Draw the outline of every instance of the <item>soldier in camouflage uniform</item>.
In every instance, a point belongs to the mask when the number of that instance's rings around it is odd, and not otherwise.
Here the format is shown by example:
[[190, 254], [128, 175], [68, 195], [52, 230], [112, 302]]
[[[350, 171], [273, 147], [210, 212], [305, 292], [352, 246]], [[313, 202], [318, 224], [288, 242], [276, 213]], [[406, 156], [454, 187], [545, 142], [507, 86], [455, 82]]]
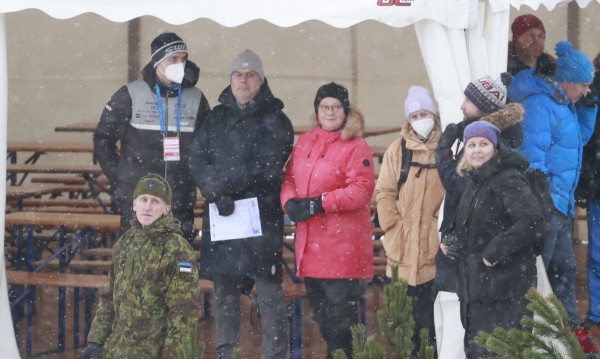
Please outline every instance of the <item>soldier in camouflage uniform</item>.
[[88, 343], [83, 355], [83, 359], [118, 358], [176, 358], [176, 349], [189, 338], [189, 328], [196, 329], [199, 316], [199, 301], [200, 289], [198, 285], [199, 274], [192, 248], [183, 236], [179, 223], [171, 215], [171, 187], [161, 176], [150, 174], [141, 179], [135, 187], [133, 208], [136, 215], [131, 222], [131, 227], [119, 240], [114, 247], [112, 264], [109, 273], [109, 288], [101, 294], [99, 306], [88, 337]]

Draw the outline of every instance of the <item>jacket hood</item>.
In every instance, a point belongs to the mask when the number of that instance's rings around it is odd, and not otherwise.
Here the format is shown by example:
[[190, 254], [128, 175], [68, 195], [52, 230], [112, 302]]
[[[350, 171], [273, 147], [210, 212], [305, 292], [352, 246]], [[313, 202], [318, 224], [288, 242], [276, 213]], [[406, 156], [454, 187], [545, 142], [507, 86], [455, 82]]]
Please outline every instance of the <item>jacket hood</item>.
[[515, 125], [523, 121], [524, 109], [520, 104], [516, 103], [511, 103], [503, 108], [489, 115], [483, 117], [480, 119], [490, 122], [502, 131]]
[[[345, 121], [344, 127], [342, 131], [341, 138], [342, 140], [346, 140], [358, 137], [363, 137], [365, 127], [364, 118], [362, 114], [359, 110], [352, 108]], [[311, 114], [310, 118], [311, 124], [315, 127], [319, 126], [318, 118], [316, 114]]]
[[535, 69], [527, 69], [519, 72], [514, 78], [508, 88], [508, 97], [511, 102], [523, 103], [528, 97], [536, 95], [545, 95], [551, 98], [555, 101], [561, 104], [569, 104], [570, 102], [563, 89], [552, 77], [540, 76], [535, 76]]
[[275, 98], [271, 91], [266, 77], [257, 94], [242, 111], [237, 104], [231, 89], [231, 85], [227, 86], [221, 93], [218, 99], [219, 102], [230, 109], [235, 112], [239, 112], [252, 113], [257, 112], [265, 108], [271, 107], [274, 110], [280, 110], [284, 108], [283, 102], [277, 98]]
[[[193, 62], [188, 60], [185, 67], [184, 77], [182, 83], [183, 88], [193, 87], [197, 84], [199, 77], [200, 72], [200, 68]], [[150, 62], [143, 68], [142, 73], [142, 77], [145, 82], [153, 89], [158, 82], [153, 64]], [[163, 88], [161, 85], [161, 91]]]

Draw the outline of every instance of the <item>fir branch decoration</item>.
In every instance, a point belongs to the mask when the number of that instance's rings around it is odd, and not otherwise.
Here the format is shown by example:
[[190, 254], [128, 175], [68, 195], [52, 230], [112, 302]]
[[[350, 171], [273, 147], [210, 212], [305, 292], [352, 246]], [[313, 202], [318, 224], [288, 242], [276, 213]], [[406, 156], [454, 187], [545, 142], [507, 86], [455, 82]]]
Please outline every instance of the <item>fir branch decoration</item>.
[[202, 359], [204, 354], [205, 347], [204, 343], [199, 341], [197, 337], [197, 328], [196, 323], [190, 323], [188, 330], [188, 336], [187, 340], [183, 343], [176, 349], [177, 357], [180, 359]]
[[385, 338], [392, 348], [392, 359], [402, 359], [409, 358], [412, 350], [413, 345], [411, 339], [414, 328], [414, 320], [412, 316], [412, 298], [407, 295], [407, 283], [399, 278], [397, 271], [397, 266], [392, 267], [392, 279], [391, 284], [384, 286], [384, 309], [377, 312], [379, 326]]
[[[514, 329], [497, 328], [491, 333], [479, 332], [475, 342], [492, 353], [488, 358], [543, 359], [586, 359], [590, 357], [584, 353], [568, 322], [568, 316], [559, 299], [553, 294], [546, 297], [542, 296], [536, 289], [531, 288], [525, 296], [529, 302], [528, 309], [533, 312], [534, 316], [524, 316], [521, 321], [523, 329]], [[600, 356], [592, 356], [592, 358], [600, 359]]]

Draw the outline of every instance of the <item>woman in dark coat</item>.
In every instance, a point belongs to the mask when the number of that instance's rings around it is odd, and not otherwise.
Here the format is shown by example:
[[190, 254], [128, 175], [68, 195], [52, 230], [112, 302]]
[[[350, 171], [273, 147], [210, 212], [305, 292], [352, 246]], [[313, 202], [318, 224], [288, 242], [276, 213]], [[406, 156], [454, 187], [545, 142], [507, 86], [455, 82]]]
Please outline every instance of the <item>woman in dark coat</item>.
[[[455, 219], [455, 232], [461, 247], [458, 258], [459, 272], [459, 297], [461, 305], [461, 319], [465, 328], [465, 350], [468, 358], [478, 358], [487, 352], [473, 343], [479, 330], [490, 332], [496, 327], [519, 328], [521, 318], [528, 313], [525, 295], [529, 288], [534, 287], [537, 281], [534, 250], [535, 234], [543, 229], [543, 217], [537, 201], [523, 172], [530, 164], [520, 153], [498, 142], [500, 130], [488, 121], [477, 121], [467, 126], [464, 131], [465, 153], [456, 170], [466, 178], [466, 186], [460, 200]], [[443, 251], [448, 249], [442, 246]]]

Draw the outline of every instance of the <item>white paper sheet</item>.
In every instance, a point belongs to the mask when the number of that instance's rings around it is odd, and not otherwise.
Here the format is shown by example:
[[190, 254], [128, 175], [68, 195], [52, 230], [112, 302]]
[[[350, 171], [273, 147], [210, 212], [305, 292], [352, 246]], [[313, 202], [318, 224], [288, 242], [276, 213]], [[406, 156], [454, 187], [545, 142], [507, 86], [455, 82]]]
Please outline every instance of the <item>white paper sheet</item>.
[[256, 197], [235, 201], [235, 210], [230, 216], [220, 216], [216, 204], [211, 202], [209, 205], [209, 213], [211, 232], [211, 241], [216, 241], [229, 240], [253, 237], [257, 237], [262, 235], [262, 230], [259, 211], [258, 201]]

